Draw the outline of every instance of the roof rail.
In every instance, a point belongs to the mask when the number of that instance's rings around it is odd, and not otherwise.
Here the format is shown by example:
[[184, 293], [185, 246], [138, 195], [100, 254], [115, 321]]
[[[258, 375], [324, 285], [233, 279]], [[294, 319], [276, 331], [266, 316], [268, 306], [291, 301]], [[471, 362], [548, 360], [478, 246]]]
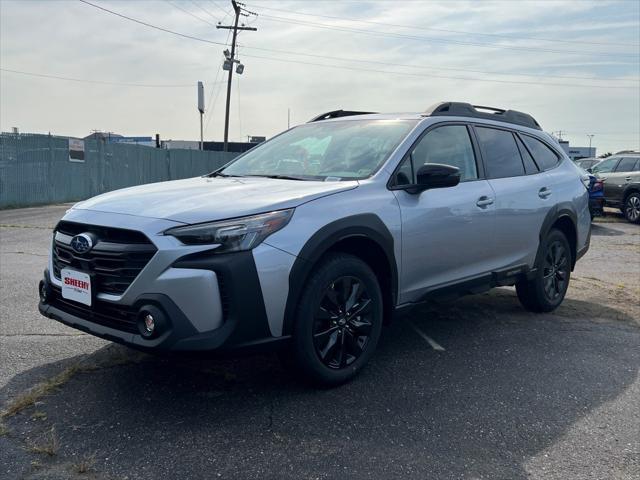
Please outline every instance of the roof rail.
[[458, 116], [478, 118], [498, 121], [515, 124], [539, 130], [542, 130], [538, 122], [529, 114], [513, 110], [507, 110], [491, 107], [475, 105], [461, 102], [440, 102], [428, 108], [424, 113], [425, 116]]
[[348, 111], [340, 109], [341, 110], [330, 111], [317, 116], [311, 119], [308, 123], [336, 118], [349, 116], [360, 115], [372, 114], [377, 112]]

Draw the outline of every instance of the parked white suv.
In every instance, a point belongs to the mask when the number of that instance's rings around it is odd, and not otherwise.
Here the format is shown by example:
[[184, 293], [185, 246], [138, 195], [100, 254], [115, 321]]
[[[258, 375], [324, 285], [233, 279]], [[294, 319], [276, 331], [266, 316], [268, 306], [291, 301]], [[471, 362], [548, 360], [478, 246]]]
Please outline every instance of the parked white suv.
[[514, 285], [524, 308], [538, 312], [554, 310], [563, 300], [575, 262], [588, 250], [590, 235], [588, 194], [578, 169], [529, 114], [450, 102], [437, 104], [424, 113], [386, 115], [336, 111], [289, 130], [247, 152], [214, 173], [197, 178], [140, 186], [107, 193], [73, 206], [55, 228], [51, 257], [40, 288], [40, 311], [44, 315], [86, 332], [148, 351], [192, 351], [279, 347], [283, 358], [309, 380], [336, 385], [353, 377], [373, 354], [384, 323], [414, 305], [444, 295], [475, 293], [502, 285]]

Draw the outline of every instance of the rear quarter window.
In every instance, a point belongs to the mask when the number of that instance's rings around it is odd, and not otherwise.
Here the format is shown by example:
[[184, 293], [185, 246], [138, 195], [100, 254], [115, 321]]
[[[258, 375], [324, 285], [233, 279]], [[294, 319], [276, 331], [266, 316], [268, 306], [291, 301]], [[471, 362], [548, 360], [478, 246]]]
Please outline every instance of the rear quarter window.
[[536, 163], [540, 166], [542, 170], [547, 170], [556, 166], [559, 161], [559, 156], [550, 148], [541, 141], [528, 135], [522, 135], [523, 140], [534, 159]]

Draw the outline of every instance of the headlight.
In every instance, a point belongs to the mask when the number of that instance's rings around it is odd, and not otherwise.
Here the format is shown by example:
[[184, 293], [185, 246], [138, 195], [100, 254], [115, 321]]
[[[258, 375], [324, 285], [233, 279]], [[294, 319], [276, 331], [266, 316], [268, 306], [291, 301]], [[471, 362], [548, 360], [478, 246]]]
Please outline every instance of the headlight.
[[171, 228], [163, 233], [173, 236], [185, 244], [191, 245], [214, 244], [221, 244], [215, 251], [219, 253], [249, 250], [257, 246], [270, 235], [287, 225], [295, 209], [289, 209], [229, 220]]

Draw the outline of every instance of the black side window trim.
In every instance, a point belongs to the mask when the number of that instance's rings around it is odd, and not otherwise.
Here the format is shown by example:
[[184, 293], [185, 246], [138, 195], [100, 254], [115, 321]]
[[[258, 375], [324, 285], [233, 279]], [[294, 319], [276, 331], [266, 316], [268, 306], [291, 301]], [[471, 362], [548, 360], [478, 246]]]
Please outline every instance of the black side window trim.
[[[519, 132], [512, 132], [516, 138], [516, 144], [520, 152], [522, 161], [525, 168], [525, 176], [531, 175], [535, 175], [543, 172], [544, 171], [535, 159], [533, 155], [518, 133]], [[521, 146], [525, 149], [531, 159], [536, 167], [538, 171], [531, 173], [526, 173], [526, 165], [524, 165], [524, 158]]]
[[[410, 159], [411, 155], [415, 148], [428, 133], [433, 130], [445, 126], [465, 126], [467, 130], [473, 150], [477, 173], [477, 178], [459, 182], [465, 183], [482, 180], [486, 180], [485, 172], [478, 143], [471, 123], [459, 121], [451, 122], [439, 122], [428, 126], [409, 147], [398, 164], [394, 169], [387, 182], [387, 190], [401, 190], [406, 187], [402, 185], [395, 185], [396, 176], [404, 162]], [[412, 166], [412, 173], [415, 173]]]

